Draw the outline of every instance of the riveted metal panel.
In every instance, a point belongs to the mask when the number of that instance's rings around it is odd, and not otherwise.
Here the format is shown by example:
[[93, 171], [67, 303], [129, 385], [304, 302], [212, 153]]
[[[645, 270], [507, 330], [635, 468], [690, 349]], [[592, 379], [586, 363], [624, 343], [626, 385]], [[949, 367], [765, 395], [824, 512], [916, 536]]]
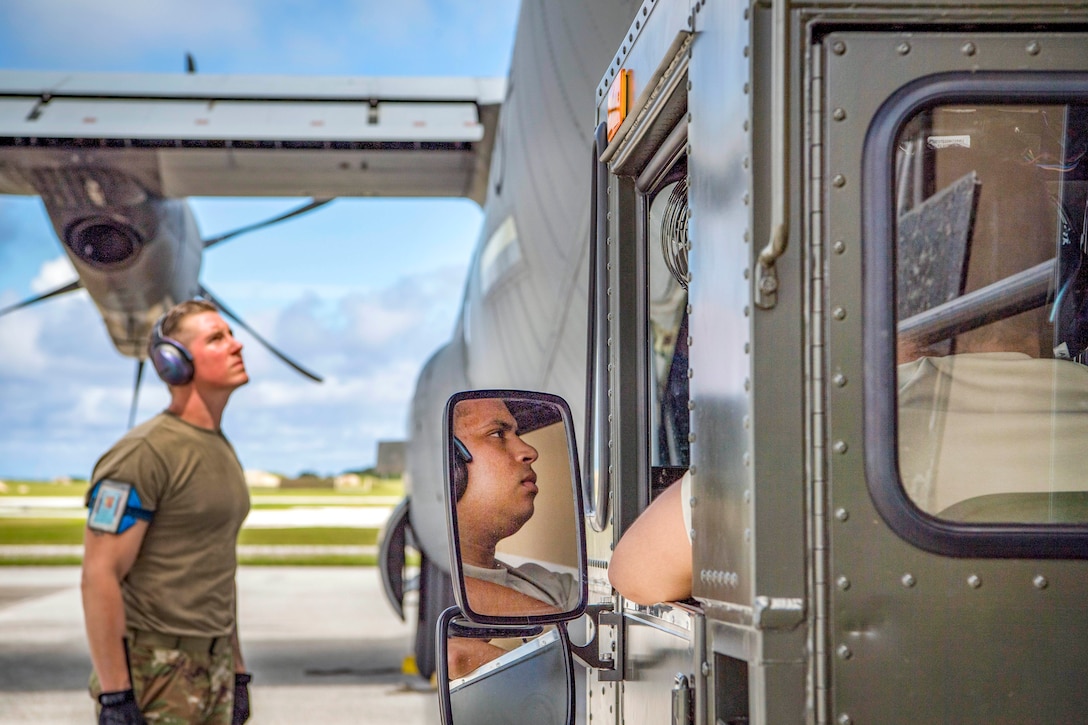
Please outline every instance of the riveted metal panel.
[[755, 589], [753, 578], [751, 431], [751, 325], [749, 285], [746, 272], [752, 245], [750, 238], [752, 182], [750, 155], [748, 21], [741, 5], [720, 3], [703, 7], [697, 20], [701, 27], [692, 49], [689, 101], [689, 195], [692, 280], [690, 286], [690, 381], [691, 399], [694, 593], [708, 604], [709, 616], [748, 622]]
[[[923, 33], [871, 26], [864, 32], [817, 32], [825, 68], [823, 106], [826, 150], [817, 173], [825, 180], [823, 227], [825, 246], [827, 329], [827, 389], [827, 436], [829, 485], [831, 706], [834, 721], [861, 723], [953, 722], [962, 723], [1079, 721], [1088, 704], [1079, 676], [1088, 665], [1088, 626], [1082, 604], [1088, 592], [1088, 565], [1084, 562], [952, 558], [925, 552], [896, 535], [877, 512], [868, 491], [865, 472], [866, 436], [892, 436], [892, 431], [864, 430], [865, 385], [874, 350], [863, 346], [865, 258], [877, 240], [862, 237], [862, 184], [862, 166], [863, 144], [869, 124], [881, 103], [910, 81], [933, 73], [963, 71], [1088, 69], [1088, 36], [1040, 32], [1037, 27], [954, 27], [955, 17], [945, 12], [940, 19], [947, 31], [930, 24]], [[1077, 20], [1066, 6], [1049, 19], [1068, 23]], [[990, 21], [1014, 16], [1008, 7]], [[1037, 576], [1045, 576], [1045, 588], [1032, 584]], [[823, 29], [835, 20], [825, 15]], [[850, 23], [866, 21], [854, 14]], [[1045, 18], [1035, 10], [1032, 20]]]
[[698, 615], [688, 609], [666, 605], [647, 608], [629, 604], [625, 612], [626, 642], [626, 667], [622, 701], [621, 722], [653, 723], [670, 722], [672, 707], [672, 690], [677, 674], [686, 677], [694, 697], [698, 669], [695, 632]]
[[[715, 638], [746, 632], [748, 666], [750, 714], [752, 723], [801, 722], [805, 711], [805, 512], [802, 302], [802, 216], [774, 210], [799, 209], [800, 185], [788, 183], [798, 176], [801, 126], [795, 118], [802, 106], [789, 100], [799, 89], [800, 62], [787, 56], [793, 30], [776, 8], [735, 3], [707, 3], [695, 15], [696, 36], [689, 73], [691, 220], [692, 239], [691, 332], [693, 505], [695, 595], [704, 603], [708, 618], [732, 625], [708, 630], [714, 651], [729, 651], [730, 643]], [[754, 263], [779, 223], [785, 224], [789, 241], [785, 253], [775, 261], [779, 286], [773, 308], [757, 309], [752, 293]]]
[[[805, 596], [804, 410], [803, 265], [806, 224], [802, 198], [803, 125], [801, 121], [802, 61], [804, 50], [798, 38], [796, 20], [781, 7], [753, 7], [751, 31], [751, 58], [752, 127], [751, 142], [752, 188], [750, 208], [751, 241], [746, 250], [745, 280], [756, 277], [757, 258], [766, 253], [780, 224], [788, 239], [785, 250], [773, 263], [779, 282], [773, 307], [757, 306], [751, 280], [745, 309], [751, 317], [751, 418], [754, 519], [751, 532], [754, 567], [754, 601], [758, 609], [768, 598], [775, 611], [775, 626], [761, 627], [767, 631], [800, 625], [803, 609], [798, 602]], [[803, 651], [797, 648], [790, 658], [803, 659]]]
[[[679, 34], [691, 31], [692, 0], [644, 0], [631, 23], [628, 32], [598, 84], [596, 92], [596, 102], [599, 109], [606, 107], [609, 89], [620, 70], [630, 71], [632, 84], [630, 93], [631, 107], [629, 116], [632, 122], [640, 109], [647, 105], [668, 50]], [[624, 131], [620, 131], [614, 141], [621, 144]], [[606, 114], [599, 111], [599, 119], [604, 120]]]

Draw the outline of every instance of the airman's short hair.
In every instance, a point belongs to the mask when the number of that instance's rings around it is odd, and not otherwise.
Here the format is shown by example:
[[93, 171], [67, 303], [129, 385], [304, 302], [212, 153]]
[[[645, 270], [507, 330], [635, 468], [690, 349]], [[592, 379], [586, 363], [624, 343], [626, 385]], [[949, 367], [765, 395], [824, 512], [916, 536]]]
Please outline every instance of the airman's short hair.
[[218, 308], [211, 302], [200, 298], [194, 298], [177, 304], [164, 315], [161, 326], [161, 333], [164, 338], [176, 338], [175, 334], [181, 327], [184, 320], [190, 316], [208, 312], [219, 312]]

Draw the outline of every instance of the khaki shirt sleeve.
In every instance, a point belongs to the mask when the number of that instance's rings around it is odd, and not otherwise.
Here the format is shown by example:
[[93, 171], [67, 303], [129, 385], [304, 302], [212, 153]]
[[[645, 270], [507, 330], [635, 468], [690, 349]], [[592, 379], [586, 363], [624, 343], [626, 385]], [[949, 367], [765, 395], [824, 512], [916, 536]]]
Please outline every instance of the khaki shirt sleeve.
[[131, 484], [140, 498], [141, 507], [151, 511], [157, 510], [169, 492], [169, 473], [162, 459], [147, 442], [141, 439], [123, 440], [101, 458], [96, 465], [92, 477], [92, 485], [107, 479]]

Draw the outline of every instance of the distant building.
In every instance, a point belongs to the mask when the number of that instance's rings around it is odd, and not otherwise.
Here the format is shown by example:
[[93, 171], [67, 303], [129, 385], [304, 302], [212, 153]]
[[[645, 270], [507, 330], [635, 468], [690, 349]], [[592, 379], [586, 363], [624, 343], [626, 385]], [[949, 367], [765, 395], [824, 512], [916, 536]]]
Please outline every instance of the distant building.
[[333, 487], [338, 490], [362, 488], [364, 491], [368, 491], [370, 487], [371, 479], [363, 477], [355, 473], [344, 473], [333, 478]]
[[332, 477], [320, 476], [315, 473], [309, 472], [301, 472], [298, 477], [281, 479], [279, 486], [282, 489], [334, 489], [334, 480]]
[[244, 473], [247, 486], [258, 488], [278, 488], [281, 484], [281, 477], [271, 473], [257, 470], [245, 470]]
[[405, 453], [406, 445], [404, 441], [378, 441], [377, 463], [374, 469], [376, 475], [384, 477], [402, 476], [405, 470], [406, 453]]

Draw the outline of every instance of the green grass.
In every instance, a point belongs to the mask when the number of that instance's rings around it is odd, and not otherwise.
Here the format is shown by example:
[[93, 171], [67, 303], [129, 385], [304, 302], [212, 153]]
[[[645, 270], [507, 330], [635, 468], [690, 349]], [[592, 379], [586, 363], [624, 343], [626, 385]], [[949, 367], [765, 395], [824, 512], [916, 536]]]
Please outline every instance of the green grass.
[[0, 519], [0, 545], [82, 545], [85, 522], [80, 519], [10, 519]]
[[34, 496], [83, 496], [88, 488], [87, 481], [73, 481], [69, 483], [64, 483], [33, 481], [26, 481], [3, 479], [7, 492], [0, 492], [0, 497], [25, 495]]
[[[243, 529], [239, 537], [239, 544], [269, 546], [376, 545], [378, 536], [377, 528], [323, 527], [299, 528], [265, 528]], [[82, 545], [85, 523], [81, 520], [32, 519], [0, 519], [0, 545]]]
[[267, 528], [243, 529], [239, 537], [239, 545], [261, 545], [265, 546], [288, 545], [298, 546], [367, 545], [376, 545], [378, 536], [378, 528], [324, 527], [303, 528]]
[[[371, 567], [376, 565], [376, 555], [339, 555], [307, 554], [296, 556], [239, 556], [239, 564], [249, 566], [350, 566]], [[15, 557], [0, 559], [0, 567], [9, 566], [80, 566], [83, 558], [79, 556], [57, 556], [55, 557]], [[419, 566], [418, 556], [407, 560], [410, 566]]]
[[55, 557], [13, 557], [0, 559], [0, 566], [79, 566], [82, 562], [82, 556], [57, 556]]
[[[278, 501], [287, 496], [314, 498], [314, 506], [339, 505], [349, 507], [376, 505], [389, 505], [389, 500], [403, 497], [404, 488], [401, 480], [369, 477], [369, 488], [362, 487], [342, 490], [293, 488], [283, 489], [254, 488], [250, 490], [252, 509], [306, 508], [295, 504]], [[375, 528], [321, 527], [302, 528], [263, 528], [243, 529], [239, 537], [239, 544], [265, 546], [376, 546], [379, 530]], [[19, 518], [0, 518], [0, 545], [82, 545], [85, 522], [82, 518]], [[295, 555], [240, 556], [240, 563], [251, 565], [345, 565], [374, 566], [376, 557], [372, 555], [313, 554]], [[66, 483], [6, 480], [7, 490], [0, 497], [16, 499], [22, 496], [84, 496], [88, 486], [86, 480]], [[62, 556], [43, 558], [26, 556], [0, 559], [0, 565], [80, 564], [80, 556]], [[340, 499], [334, 504], [321, 502], [331, 498]], [[343, 503], [344, 498], [352, 498], [352, 503]]]
[[376, 555], [338, 555], [334, 554], [322, 555], [307, 555], [300, 556], [239, 556], [239, 565], [254, 566], [359, 566], [372, 567], [376, 565]]
[[[377, 546], [379, 530], [372, 528], [275, 528], [243, 529], [239, 537], [239, 544], [263, 546]], [[0, 545], [81, 545], [84, 523], [80, 520], [71, 521], [43, 519], [0, 519]], [[372, 566], [376, 565], [376, 553], [355, 554], [313, 553], [296, 554], [286, 553], [280, 554], [239, 555], [239, 563], [245, 565], [284, 565], [317, 566], [331, 565]], [[13, 557], [0, 559], [0, 566], [41, 565], [80, 565], [81, 556], [61, 555], [46, 557]], [[409, 564], [418, 566], [418, 556], [409, 556]]]
[[[399, 478], [388, 478], [366, 477], [363, 486], [355, 488], [334, 489], [330, 488], [271, 488], [255, 487], [250, 489], [251, 498], [255, 503], [265, 499], [289, 496], [304, 496], [316, 498], [331, 497], [358, 497], [361, 504], [368, 497], [403, 497], [404, 493], [403, 481]], [[7, 488], [7, 492], [0, 492], [0, 497], [37, 496], [84, 496], [88, 487], [87, 481], [74, 481], [66, 483], [2, 479]]]
[[332, 497], [355, 496], [364, 499], [369, 496], [402, 498], [404, 494], [404, 486], [401, 478], [391, 478], [387, 479], [372, 477], [365, 477], [363, 487], [337, 489], [327, 488], [250, 488], [251, 498], [274, 498], [280, 496], [297, 496], [301, 495], [317, 497]]
[[[391, 505], [384, 501], [369, 501], [364, 498], [357, 502], [329, 504], [325, 503], [320, 503], [314, 504], [324, 507], [339, 507], [353, 509], [360, 509], [370, 507], [385, 507]], [[284, 510], [301, 508], [296, 504], [288, 503], [267, 503], [251, 497], [251, 510]]]

